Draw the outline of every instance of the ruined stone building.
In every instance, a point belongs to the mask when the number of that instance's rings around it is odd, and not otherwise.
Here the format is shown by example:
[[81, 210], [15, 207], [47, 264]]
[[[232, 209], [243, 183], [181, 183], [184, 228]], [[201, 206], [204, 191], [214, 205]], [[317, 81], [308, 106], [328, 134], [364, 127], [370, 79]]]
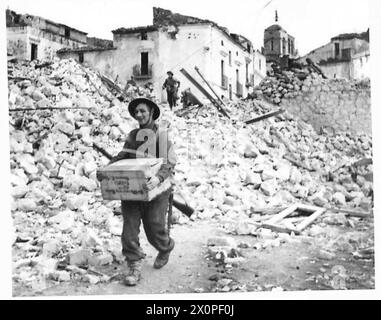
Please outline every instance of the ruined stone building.
[[62, 24], [51, 21], [40, 17], [27, 14], [19, 14], [10, 10], [6, 10], [7, 48], [7, 53], [9, 57], [28, 60], [37, 60], [51, 59], [56, 55], [56, 51], [62, 48], [77, 48], [86, 45], [87, 41], [87, 33]]
[[161, 89], [167, 73], [170, 69], [181, 83], [180, 90], [191, 88], [192, 92], [200, 97], [204, 98], [179, 70], [183, 68], [203, 85], [205, 85], [194, 69], [195, 65], [209, 82], [218, 95], [230, 99], [246, 96], [249, 88], [259, 83], [266, 75], [266, 63], [264, 55], [259, 51], [254, 49], [251, 41], [241, 35], [230, 33], [226, 28], [222, 27], [211, 21], [172, 13], [171, 11], [153, 7], [153, 25], [131, 28], [119, 28], [113, 31], [113, 47], [88, 46], [81, 48], [59, 50], [58, 55], [63, 58], [73, 58], [81, 62], [87, 63], [101, 73], [106, 75], [113, 79], [117, 78], [124, 84], [132, 75], [138, 84], [153, 83], [155, 95], [162, 101], [166, 101], [166, 93]]
[[299, 60], [302, 62], [309, 58], [320, 66], [322, 70], [328, 77], [333, 78], [360, 79], [370, 77], [370, 62], [369, 39], [369, 28], [366, 32], [360, 33], [351, 33], [341, 34], [330, 39], [330, 42], [312, 51]]
[[[282, 28], [279, 24], [276, 23], [265, 29], [264, 34], [264, 53], [266, 57], [266, 62], [280, 62], [280, 60], [283, 56], [287, 56], [290, 58], [295, 58], [297, 55], [297, 51], [295, 45], [295, 38], [289, 34], [288, 34], [286, 30]], [[276, 13], [275, 22], [278, 22], [278, 18]]]

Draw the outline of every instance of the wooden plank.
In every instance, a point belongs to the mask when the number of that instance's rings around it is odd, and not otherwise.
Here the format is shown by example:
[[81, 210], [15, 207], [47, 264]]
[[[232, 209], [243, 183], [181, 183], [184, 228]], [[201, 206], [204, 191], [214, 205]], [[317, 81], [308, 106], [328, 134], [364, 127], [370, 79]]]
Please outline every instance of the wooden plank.
[[110, 160], [111, 160], [113, 156], [104, 149], [99, 146], [95, 143], [93, 143], [93, 148], [99, 152], [103, 155]]
[[182, 72], [187, 79], [198, 89], [206, 96], [217, 109], [218, 111], [228, 118], [230, 118], [229, 116], [219, 103], [197, 82], [186, 70], [182, 68], [180, 71], [181, 72]]
[[[294, 232], [299, 234], [309, 225], [325, 212], [327, 208], [324, 208], [302, 204], [295, 204], [284, 210], [275, 216], [263, 223], [262, 226], [269, 228], [275, 231], [282, 232]], [[307, 217], [302, 221], [294, 228], [289, 227], [276, 224], [278, 221], [278, 223], [289, 215], [298, 210], [309, 212], [313, 213]]]
[[359, 211], [343, 209], [336, 208], [330, 207], [325, 208], [329, 211], [335, 212], [339, 212], [344, 213], [349, 216], [356, 217], [365, 218], [369, 218], [373, 216], [373, 212], [372, 211], [370, 212]]
[[303, 216], [298, 216], [294, 217], [285, 217], [282, 221], [282, 223], [286, 221], [289, 222], [294, 223], [292, 224], [298, 223], [305, 219], [307, 217]]
[[298, 205], [297, 204], [293, 204], [295, 205], [292, 205], [278, 214], [273, 217], [269, 220], [266, 222], [272, 224], [281, 220], [285, 217], [289, 215], [297, 209]]
[[286, 111], [284, 109], [280, 109], [275, 111], [269, 112], [254, 118], [250, 120], [245, 121], [245, 124], [251, 124], [265, 119], [270, 117], [278, 115]]
[[309, 212], [313, 213], [314, 212], [318, 210], [322, 209], [322, 207], [313, 206], [304, 204], [299, 204], [298, 206], [298, 210]]
[[292, 228], [289, 228], [284, 226], [268, 223], [264, 223], [260, 226], [264, 228], [270, 229], [277, 232], [290, 233], [294, 232], [296, 234], [300, 234], [300, 230]]
[[27, 77], [20, 77], [8, 76], [8, 80], [21, 81], [26, 80], [28, 80], [32, 81], [32, 79]]
[[290, 219], [286, 218], [282, 220], [279, 223], [280, 226], [283, 226], [290, 229], [296, 229], [295, 225], [296, 224], [290, 221], [288, 220]]
[[225, 105], [225, 104], [220, 98], [209, 83], [203, 76], [199, 70], [197, 66], [195, 66], [195, 69], [196, 71], [207, 85], [214, 94], [219, 102], [220, 104]]
[[9, 112], [15, 112], [22, 111], [20, 112], [29, 111], [48, 110], [55, 110], [78, 109], [91, 109], [87, 107], [38, 107], [36, 108], [18, 108], [8, 109]]
[[315, 212], [311, 215], [309, 216], [299, 224], [296, 227], [300, 232], [306, 228], [308, 226], [320, 216], [327, 210], [325, 208], [321, 208]]
[[251, 214], [270, 215], [274, 215], [279, 213], [287, 208], [288, 207], [283, 205], [281, 206], [275, 206], [259, 208], [254, 208], [251, 210]]

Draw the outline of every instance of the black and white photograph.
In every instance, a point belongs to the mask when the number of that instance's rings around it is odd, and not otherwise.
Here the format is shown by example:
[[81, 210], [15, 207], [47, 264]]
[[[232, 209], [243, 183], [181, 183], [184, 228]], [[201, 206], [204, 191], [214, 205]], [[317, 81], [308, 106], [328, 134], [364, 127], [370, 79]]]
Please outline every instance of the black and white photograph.
[[230, 297], [241, 294], [268, 293], [278, 295], [301, 292], [373, 292], [376, 288], [374, 222], [376, 213], [374, 183], [374, 133], [372, 129], [375, 69], [373, 59], [372, 1], [346, 0], [240, 0], [236, 1], [114, 0], [75, 1], [71, 0], [8, 0], [2, 12], [5, 36], [2, 62], [9, 82], [2, 84], [8, 104], [4, 108], [5, 171], [9, 204], [1, 213], [10, 220], [11, 294], [13, 298], [118, 296], [127, 299], [135, 294], [144, 299], [148, 295], [179, 297], [184, 294]]

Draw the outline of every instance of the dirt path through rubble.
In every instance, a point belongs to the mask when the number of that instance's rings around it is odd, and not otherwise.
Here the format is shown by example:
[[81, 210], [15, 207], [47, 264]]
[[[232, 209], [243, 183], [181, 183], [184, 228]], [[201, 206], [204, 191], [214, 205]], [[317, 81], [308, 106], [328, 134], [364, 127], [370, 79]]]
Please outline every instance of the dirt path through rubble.
[[[41, 292], [33, 292], [25, 288], [14, 288], [14, 295], [18, 296], [41, 295], [49, 296], [86, 295], [109, 295], [131, 294], [178, 293], [185, 293], [194, 292], [196, 288], [206, 288], [211, 282], [207, 280], [210, 275], [210, 271], [208, 267], [208, 262], [205, 257], [207, 238], [214, 234], [218, 233], [217, 227], [209, 222], [199, 221], [193, 222], [189, 221], [186, 225], [175, 225], [171, 231], [171, 233], [176, 241], [176, 245], [169, 262], [163, 269], [157, 270], [152, 267], [157, 252], [148, 244], [143, 231], [141, 234], [141, 244], [144, 250], [147, 255], [143, 266], [142, 275], [142, 279], [139, 285], [135, 287], [126, 287], [118, 281], [112, 281], [108, 283], [92, 285], [81, 282], [73, 283], [74, 282], [63, 283], [49, 288]], [[125, 270], [125, 265], [118, 265], [114, 263], [112, 266], [108, 266], [97, 270], [111, 276]]]
[[[152, 294], [164, 293], [169, 294], [203, 292], [215, 292], [234, 291], [238, 289], [244, 291], [293, 290], [332, 290], [334, 285], [338, 289], [374, 289], [374, 259], [364, 260], [357, 260], [348, 252], [338, 252], [330, 258], [321, 257], [319, 253], [324, 247], [315, 242], [312, 237], [300, 237], [297, 241], [285, 243], [278, 247], [268, 248], [264, 250], [256, 250], [252, 248], [258, 240], [252, 236], [228, 235], [220, 229], [217, 221], [198, 221], [188, 221], [185, 225], [175, 225], [172, 230], [172, 234], [176, 241], [176, 247], [167, 266], [160, 270], [153, 269], [152, 264], [156, 255], [155, 251], [148, 243], [146, 239], [142, 234], [142, 246], [147, 255], [143, 268], [143, 277], [140, 284], [135, 287], [126, 287], [117, 279], [109, 282], [94, 285], [78, 281], [65, 282], [52, 286], [45, 290], [39, 292], [23, 287], [14, 287], [14, 296], [59, 296]], [[240, 250], [245, 258], [245, 263], [228, 271], [222, 269], [214, 262], [207, 258], [207, 239], [214, 236], [225, 236], [233, 237], [238, 244], [246, 243], [247, 247]], [[125, 265], [115, 264], [96, 270], [111, 276], [125, 271]], [[345, 282], [335, 281], [335, 275], [332, 270], [345, 269]], [[229, 283], [223, 288], [219, 287], [220, 283]], [[237, 285], [234, 290], [231, 285]]]

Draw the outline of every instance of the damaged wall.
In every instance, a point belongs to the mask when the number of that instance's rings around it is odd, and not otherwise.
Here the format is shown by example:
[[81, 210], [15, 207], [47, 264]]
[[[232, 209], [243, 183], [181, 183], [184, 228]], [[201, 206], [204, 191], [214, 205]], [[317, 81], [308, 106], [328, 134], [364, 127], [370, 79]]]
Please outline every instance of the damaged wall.
[[[147, 32], [146, 36], [147, 36], [146, 40], [142, 40], [140, 32], [127, 34], [114, 34], [113, 40], [114, 46], [117, 49], [109, 53], [113, 55], [113, 75], [114, 80], [118, 75], [121, 82], [124, 83], [132, 76], [134, 76], [137, 83], [142, 84], [151, 81], [152, 83], [156, 74], [156, 64], [158, 61], [158, 32], [154, 31], [152, 32]], [[147, 53], [148, 65], [148, 71], [147, 75], [142, 74], [141, 69], [142, 57], [142, 53]]]
[[77, 48], [83, 44], [60, 35], [45, 31], [29, 26], [23, 26], [21, 27], [7, 27], [7, 52], [15, 58], [20, 59], [31, 60], [32, 57], [31, 50], [32, 43], [37, 46], [37, 59], [41, 60], [46, 59], [52, 59], [55, 55], [56, 51], [64, 47]]
[[6, 12], [6, 24], [7, 28], [14, 27], [21, 27], [30, 26], [40, 30], [55, 34], [77, 42], [81, 42], [82, 44], [86, 44], [87, 40], [87, 33], [73, 28], [63, 24], [57, 23], [53, 21], [37, 16], [28, 14], [19, 14], [14, 11], [7, 9]]
[[[344, 39], [342, 40], [332, 40], [328, 43], [318, 48], [311, 51], [311, 52], [299, 59], [299, 61], [305, 63], [307, 58], [309, 58], [320, 65], [320, 61], [325, 61], [330, 59], [334, 59], [341, 60], [346, 57], [346, 50], [351, 50], [353, 55], [369, 50], [369, 42], [362, 39]], [[337, 46], [338, 51], [335, 53], [335, 43], [338, 47]]]
[[254, 86], [258, 86], [262, 80], [266, 77], [266, 69], [267, 71], [266, 62], [266, 58], [262, 53], [257, 50], [255, 50], [253, 54], [254, 59], [253, 63], [254, 77]]
[[[265, 75], [265, 57], [259, 52], [253, 53], [253, 48], [249, 40], [239, 35], [232, 36], [227, 30], [210, 21], [171, 13], [170, 11], [154, 8], [154, 24], [149, 26], [129, 28], [119, 28], [113, 31], [113, 50], [105, 52], [105, 48], [82, 48], [82, 54], [77, 50], [63, 50], [57, 54], [62, 58], [73, 58], [78, 61], [83, 55], [83, 61], [95, 69], [113, 79], [117, 78], [122, 85], [126, 83], [132, 75], [137, 84], [141, 86], [149, 82], [153, 83], [155, 96], [164, 103], [167, 98], [166, 92], [161, 88], [167, 76], [167, 71], [171, 70], [176, 78], [181, 82], [180, 92], [188, 88], [201, 100], [206, 99], [183, 75], [180, 71], [183, 68], [196, 78], [203, 86], [204, 84], [194, 69], [196, 65], [202, 74], [213, 87], [218, 95], [233, 100], [239, 97], [244, 97], [248, 95], [247, 83], [258, 84]], [[259, 72], [253, 62], [255, 58], [258, 66]]]
[[191, 25], [184, 25], [179, 28], [174, 40], [170, 33], [171, 28], [166, 33], [164, 28], [158, 35], [158, 55], [160, 58], [155, 63], [155, 92], [160, 93], [156, 96], [161, 97], [161, 101], [166, 101], [166, 91], [161, 89], [161, 87], [167, 76], [166, 72], [170, 70], [174, 73], [174, 77], [180, 81], [180, 92], [190, 87], [192, 92], [200, 99], [206, 98], [201, 95], [199, 91], [186, 79], [180, 71], [183, 68], [189, 72], [194, 78], [201, 80], [194, 69], [195, 65], [199, 68], [201, 73], [209, 80], [213, 78], [213, 73], [211, 65], [211, 59], [212, 51], [210, 47], [210, 38], [212, 29], [210, 25], [199, 25], [193, 24]]
[[[237, 45], [219, 29], [213, 28], [212, 33], [211, 45], [212, 49], [212, 56], [210, 62], [213, 74], [211, 79], [216, 79], [215, 84], [219, 90], [220, 94], [227, 98], [229, 97], [230, 86], [231, 86], [232, 94], [236, 96], [247, 97], [247, 90], [245, 86], [246, 82], [246, 63], [248, 63], [248, 80], [250, 80], [253, 74], [253, 55], [246, 51], [241, 47]], [[227, 78], [227, 83], [225, 87], [222, 86], [221, 72], [221, 61], [224, 61], [224, 71]], [[237, 89], [237, 80], [242, 87], [239, 93]], [[237, 74], [237, 69], [238, 71], [238, 77]]]
[[27, 59], [29, 50], [28, 43], [27, 44], [28, 32], [26, 25], [25, 27], [15, 27], [7, 28], [7, 54], [14, 57], [18, 59]]
[[83, 62], [82, 62], [85, 66], [89, 66], [102, 74], [114, 79], [116, 78], [114, 64], [114, 50], [110, 49], [111, 50], [102, 50], [80, 51], [73, 51], [59, 52], [58, 56], [63, 59], [73, 59], [80, 62], [80, 56], [83, 55]]
[[[166, 32], [159, 32], [159, 53], [160, 59], [155, 66], [158, 76], [159, 83], [155, 84], [161, 92], [162, 101], [166, 101], [166, 92], [161, 90], [161, 86], [166, 76], [167, 70], [172, 70], [181, 83], [180, 91], [189, 88], [201, 101], [206, 99], [179, 71], [182, 67], [189, 73], [202, 85], [206, 88], [206, 85], [194, 69], [196, 65], [202, 74], [212, 86], [216, 93], [221, 97], [229, 98], [229, 88], [231, 85], [232, 99], [236, 99], [237, 95], [237, 79], [241, 87], [240, 95], [245, 98], [247, 94], [246, 81], [246, 63], [248, 63], [248, 78], [250, 79], [253, 72], [253, 56], [236, 43], [221, 30], [210, 25], [200, 24], [180, 25], [175, 40]], [[224, 61], [224, 74], [227, 81], [225, 86], [222, 85], [222, 72], [221, 61]], [[176, 55], [172, 54], [176, 51]]]
[[370, 52], [368, 51], [363, 53], [356, 55], [352, 58], [353, 68], [353, 78], [355, 79], [359, 79], [370, 78], [371, 76]]
[[319, 66], [324, 74], [329, 78], [342, 78], [349, 79], [351, 78], [351, 74], [353, 74], [353, 66], [351, 61], [339, 61], [335, 62], [333, 61], [331, 62], [319, 65]]
[[330, 78], [360, 79], [370, 78], [370, 55], [368, 51], [353, 55], [350, 61], [334, 61], [327, 63], [321, 64], [320, 67], [326, 76]]
[[346, 131], [355, 134], [364, 133], [371, 134], [372, 130], [371, 113], [371, 101], [370, 86], [368, 82], [351, 81], [334, 79], [328, 80], [315, 79], [311, 81], [304, 81], [302, 90], [293, 97], [284, 98], [280, 105], [299, 118], [309, 123], [319, 132], [321, 128], [325, 128], [334, 129], [335, 132], [342, 131]]
[[[239, 82], [242, 86], [242, 97], [247, 96], [246, 81], [246, 58], [251, 58], [248, 67], [249, 79], [253, 72], [252, 56], [220, 30], [209, 24], [194, 24], [175, 26], [162, 26], [156, 31], [147, 31], [146, 40], [142, 40], [141, 32], [131, 33], [114, 33], [114, 46], [116, 50], [112, 53], [114, 57], [111, 77], [115, 78], [118, 74], [120, 81], [126, 82], [132, 74], [140, 85], [149, 82], [153, 82], [156, 96], [162, 101], [166, 101], [166, 92], [161, 88], [167, 76], [166, 72], [170, 69], [181, 83], [180, 92], [190, 87], [192, 92], [201, 100], [206, 98], [181, 74], [180, 69], [184, 68], [203, 85], [205, 85], [194, 69], [195, 65], [210, 83], [219, 96], [229, 97], [228, 85], [224, 88], [222, 84], [221, 60], [224, 60], [225, 68], [225, 74], [232, 89], [233, 100], [236, 96], [237, 70]], [[133, 69], [141, 64], [141, 52], [148, 52], [149, 77], [137, 77]], [[231, 54], [231, 65], [229, 61], [229, 50]]]
[[345, 39], [345, 38], [332, 38], [330, 42], [312, 51], [303, 57], [299, 59], [299, 62], [306, 63], [306, 59], [308, 58], [317, 63], [324, 73], [324, 74], [330, 78], [362, 79], [370, 77], [370, 65], [369, 58], [370, 54], [369, 49], [369, 43], [367, 40], [356, 38]]

